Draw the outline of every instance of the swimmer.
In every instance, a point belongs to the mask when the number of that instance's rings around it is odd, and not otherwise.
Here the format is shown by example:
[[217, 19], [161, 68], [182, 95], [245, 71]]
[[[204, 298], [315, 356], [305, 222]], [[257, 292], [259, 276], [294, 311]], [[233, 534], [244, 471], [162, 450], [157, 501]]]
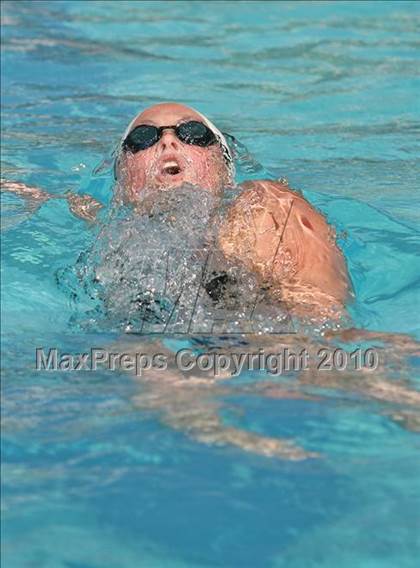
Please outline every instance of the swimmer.
[[[287, 304], [292, 313], [338, 319], [344, 312], [344, 305], [350, 294], [350, 284], [344, 257], [335, 242], [334, 233], [323, 216], [283, 181], [256, 180], [237, 185], [238, 195], [231, 204], [218, 235], [218, 244], [225, 257], [238, 263], [259, 277], [262, 288], [269, 289], [272, 296]], [[141, 211], [147, 200], [153, 200], [157, 194], [187, 184], [210, 192], [220, 200], [225, 188], [235, 186], [233, 160], [224, 136], [206, 117], [189, 107], [176, 103], [161, 103], [146, 109], [131, 122], [124, 135], [115, 165], [117, 184], [116, 199]], [[102, 205], [91, 197], [68, 193], [63, 196], [52, 196], [37, 188], [2, 180], [2, 191], [11, 191], [23, 197], [34, 210], [49, 198], [66, 198], [73, 214], [88, 221], [94, 221]]]
[[[267, 180], [247, 181], [236, 188], [238, 195], [231, 204], [218, 235], [219, 246], [227, 259], [241, 263], [260, 277], [262, 287], [267, 287], [281, 302], [286, 301], [291, 312], [301, 316], [309, 313], [321, 318], [338, 316], [344, 312], [345, 303], [350, 293], [350, 285], [344, 258], [334, 240], [334, 234], [323, 216], [284, 182]], [[221, 200], [224, 190], [235, 183], [233, 161], [224, 137], [204, 116], [192, 109], [176, 103], [164, 103], [148, 108], [134, 119], [125, 132], [115, 165], [116, 185], [115, 199], [141, 213], [148, 201], [155, 199], [160, 193], [185, 185], [193, 189], [197, 186]], [[234, 446], [257, 454], [295, 460], [317, 457], [314, 453], [301, 448], [292, 441], [270, 438], [225, 423], [221, 414], [222, 404], [215, 397], [224, 386], [201, 376], [184, 378], [175, 366], [165, 377], [149, 374], [135, 402], [137, 407], [159, 411], [164, 422], [202, 442]], [[387, 380], [385, 373], [363, 381], [339, 373], [322, 375], [312, 368], [306, 375], [302, 372], [299, 378], [299, 388], [291, 390], [277, 382], [269, 384], [265, 381], [255, 387], [256, 396], [262, 388], [264, 396], [279, 398], [306, 398], [314, 396], [310, 389], [314, 385], [329, 386], [362, 392], [369, 398], [404, 405], [392, 418], [414, 429], [417, 423], [413, 408], [418, 404], [418, 394], [411, 392], [405, 384], [397, 385]], [[90, 222], [94, 221], [102, 205], [91, 197], [68, 193], [63, 196], [51, 196], [39, 189], [14, 182], [2, 181], [2, 189], [23, 196], [33, 211], [49, 198], [66, 198], [73, 214]], [[301, 348], [305, 339], [292, 334], [281, 339]], [[135, 336], [125, 335], [124, 341], [133, 340], [132, 351], [138, 350]], [[163, 345], [149, 345], [150, 353], [162, 352]], [[253, 352], [261, 346], [257, 344], [239, 347]], [[130, 353], [130, 346], [123, 344], [116, 351]], [[265, 341], [278, 342], [276, 336], [267, 336]], [[386, 349], [389, 354], [395, 353], [395, 347]], [[347, 337], [336, 337], [339, 342]]]

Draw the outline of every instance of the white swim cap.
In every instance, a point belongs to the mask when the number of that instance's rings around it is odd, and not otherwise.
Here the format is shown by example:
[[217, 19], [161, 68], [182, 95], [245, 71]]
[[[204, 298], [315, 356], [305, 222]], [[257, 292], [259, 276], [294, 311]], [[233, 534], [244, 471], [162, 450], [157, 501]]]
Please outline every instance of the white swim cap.
[[[225, 137], [221, 131], [204, 115], [192, 107], [188, 107], [201, 117], [203, 123], [213, 132], [217, 139], [217, 140], [221, 147], [223, 155], [229, 171], [229, 176], [233, 182], [235, 175], [235, 169], [233, 157]], [[136, 120], [140, 113], [138, 113], [135, 117], [130, 123], [126, 129], [123, 135], [121, 142], [122, 143], [130, 132]]]
[[228, 167], [230, 176], [233, 181], [235, 174], [235, 169], [233, 157], [224, 135], [206, 116], [199, 112], [194, 109], [193, 110], [199, 115], [206, 126], [213, 132], [217, 139], [221, 147], [223, 155]]

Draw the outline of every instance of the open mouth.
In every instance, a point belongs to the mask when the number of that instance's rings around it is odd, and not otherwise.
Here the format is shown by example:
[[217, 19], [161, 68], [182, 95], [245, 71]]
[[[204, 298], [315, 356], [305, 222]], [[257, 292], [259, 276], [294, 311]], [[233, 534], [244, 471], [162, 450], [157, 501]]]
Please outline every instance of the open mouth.
[[162, 170], [162, 174], [170, 176], [175, 176], [181, 173], [181, 168], [177, 161], [173, 160], [170, 160], [163, 164]]

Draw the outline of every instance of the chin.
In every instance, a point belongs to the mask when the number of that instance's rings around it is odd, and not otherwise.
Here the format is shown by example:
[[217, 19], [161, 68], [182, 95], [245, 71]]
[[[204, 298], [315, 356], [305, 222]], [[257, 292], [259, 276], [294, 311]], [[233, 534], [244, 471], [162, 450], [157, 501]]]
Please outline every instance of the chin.
[[203, 180], [197, 180], [195, 176], [191, 177], [181, 173], [174, 175], [169, 175], [157, 176], [144, 185], [143, 191], [147, 189], [161, 191], [167, 191], [179, 188], [185, 185], [186, 186], [196, 187], [210, 192], [216, 194], [221, 190], [220, 186], [207, 180], [203, 184]]
[[158, 176], [150, 183], [150, 187], [154, 187], [157, 189], [168, 189], [180, 187], [182, 184], [190, 183], [188, 179], [187, 179], [181, 174], [170, 176]]

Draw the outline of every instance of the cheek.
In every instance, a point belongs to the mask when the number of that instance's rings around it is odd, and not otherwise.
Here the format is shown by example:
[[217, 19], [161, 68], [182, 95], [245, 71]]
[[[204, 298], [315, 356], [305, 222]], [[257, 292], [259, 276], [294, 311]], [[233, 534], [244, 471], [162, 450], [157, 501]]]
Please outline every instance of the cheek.
[[222, 169], [220, 162], [220, 156], [214, 150], [207, 148], [194, 148], [191, 153], [191, 158], [190, 162], [192, 170], [196, 183], [205, 187], [210, 187], [212, 188], [220, 185], [220, 181]]
[[127, 154], [121, 166], [121, 179], [126, 190], [130, 197], [135, 197], [141, 189], [143, 189], [146, 183], [146, 177], [147, 165], [150, 160], [146, 155], [147, 152], [142, 152], [134, 155]]

